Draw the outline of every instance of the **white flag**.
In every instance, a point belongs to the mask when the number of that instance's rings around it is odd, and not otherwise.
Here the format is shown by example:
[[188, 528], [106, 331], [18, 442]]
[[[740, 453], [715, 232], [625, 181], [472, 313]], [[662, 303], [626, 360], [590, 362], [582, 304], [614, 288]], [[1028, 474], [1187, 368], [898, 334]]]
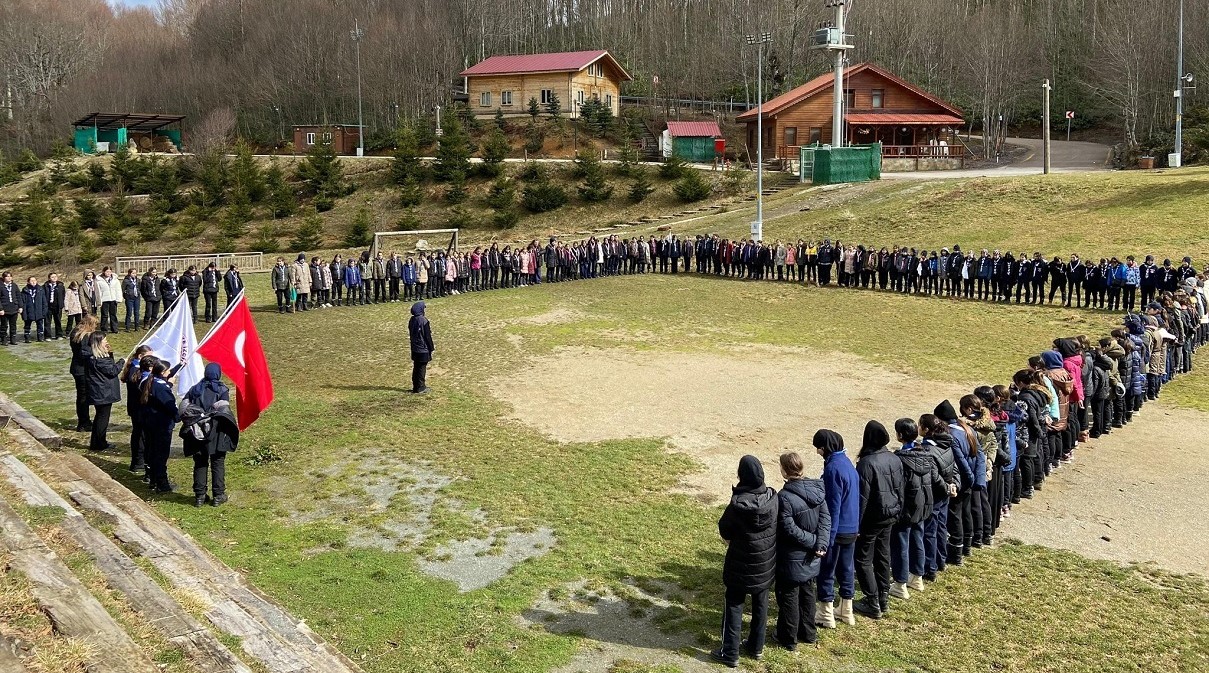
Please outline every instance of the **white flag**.
[[200, 356], [196, 354], [197, 341], [191, 317], [191, 312], [188, 299], [182, 295], [170, 310], [165, 319], [155, 331], [145, 339], [144, 344], [151, 347], [153, 355], [165, 361], [172, 367], [184, 363], [176, 373], [177, 392], [182, 395], [203, 378], [203, 364]]

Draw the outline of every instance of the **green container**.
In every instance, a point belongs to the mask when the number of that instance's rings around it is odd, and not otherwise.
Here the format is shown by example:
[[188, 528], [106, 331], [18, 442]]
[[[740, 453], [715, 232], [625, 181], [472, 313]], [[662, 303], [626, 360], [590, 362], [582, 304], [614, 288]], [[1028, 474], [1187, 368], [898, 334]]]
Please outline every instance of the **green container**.
[[673, 154], [682, 158], [686, 161], [694, 163], [712, 163], [715, 158], [714, 138], [710, 137], [675, 137], [672, 141]]
[[803, 147], [800, 154], [801, 180], [819, 184], [830, 184], [871, 181], [880, 179], [882, 151], [880, 142], [871, 145], [840, 148], [822, 147]]

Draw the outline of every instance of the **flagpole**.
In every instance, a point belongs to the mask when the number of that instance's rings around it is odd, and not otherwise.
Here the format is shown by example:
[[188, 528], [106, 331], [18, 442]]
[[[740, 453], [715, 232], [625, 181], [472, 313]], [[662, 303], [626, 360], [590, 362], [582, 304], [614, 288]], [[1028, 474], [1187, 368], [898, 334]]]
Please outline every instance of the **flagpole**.
[[197, 349], [204, 345], [216, 330], [221, 327], [241, 298], [244, 297], [245, 291], [242, 287], [239, 292], [226, 307], [223, 312], [204, 337], [197, 343]]

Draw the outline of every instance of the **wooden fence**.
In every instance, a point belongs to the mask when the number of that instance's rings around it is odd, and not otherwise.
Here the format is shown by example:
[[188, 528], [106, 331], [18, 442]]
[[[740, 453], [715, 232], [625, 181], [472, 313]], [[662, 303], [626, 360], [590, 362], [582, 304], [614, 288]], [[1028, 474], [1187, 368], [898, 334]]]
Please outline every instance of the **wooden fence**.
[[123, 257], [116, 257], [114, 268], [119, 275], [132, 268], [142, 272], [153, 266], [162, 274], [168, 269], [175, 269], [180, 273], [192, 265], [201, 270], [213, 262], [221, 270], [225, 271], [232, 264], [236, 265], [241, 273], [265, 272], [270, 270], [271, 264], [267, 264], [262, 252], [220, 254]]

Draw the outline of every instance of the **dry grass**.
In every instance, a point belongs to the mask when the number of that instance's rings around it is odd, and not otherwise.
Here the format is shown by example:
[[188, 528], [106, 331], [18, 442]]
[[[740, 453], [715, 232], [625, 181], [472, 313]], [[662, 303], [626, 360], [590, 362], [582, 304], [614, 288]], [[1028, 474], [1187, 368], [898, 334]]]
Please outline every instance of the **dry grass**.
[[95, 653], [94, 645], [81, 640], [62, 636], [56, 633], [49, 619], [41, 609], [25, 577], [11, 566], [12, 556], [4, 551], [0, 551], [0, 617], [0, 635], [4, 641], [18, 641], [25, 657], [23, 664], [32, 673], [84, 673], [91, 658]]

